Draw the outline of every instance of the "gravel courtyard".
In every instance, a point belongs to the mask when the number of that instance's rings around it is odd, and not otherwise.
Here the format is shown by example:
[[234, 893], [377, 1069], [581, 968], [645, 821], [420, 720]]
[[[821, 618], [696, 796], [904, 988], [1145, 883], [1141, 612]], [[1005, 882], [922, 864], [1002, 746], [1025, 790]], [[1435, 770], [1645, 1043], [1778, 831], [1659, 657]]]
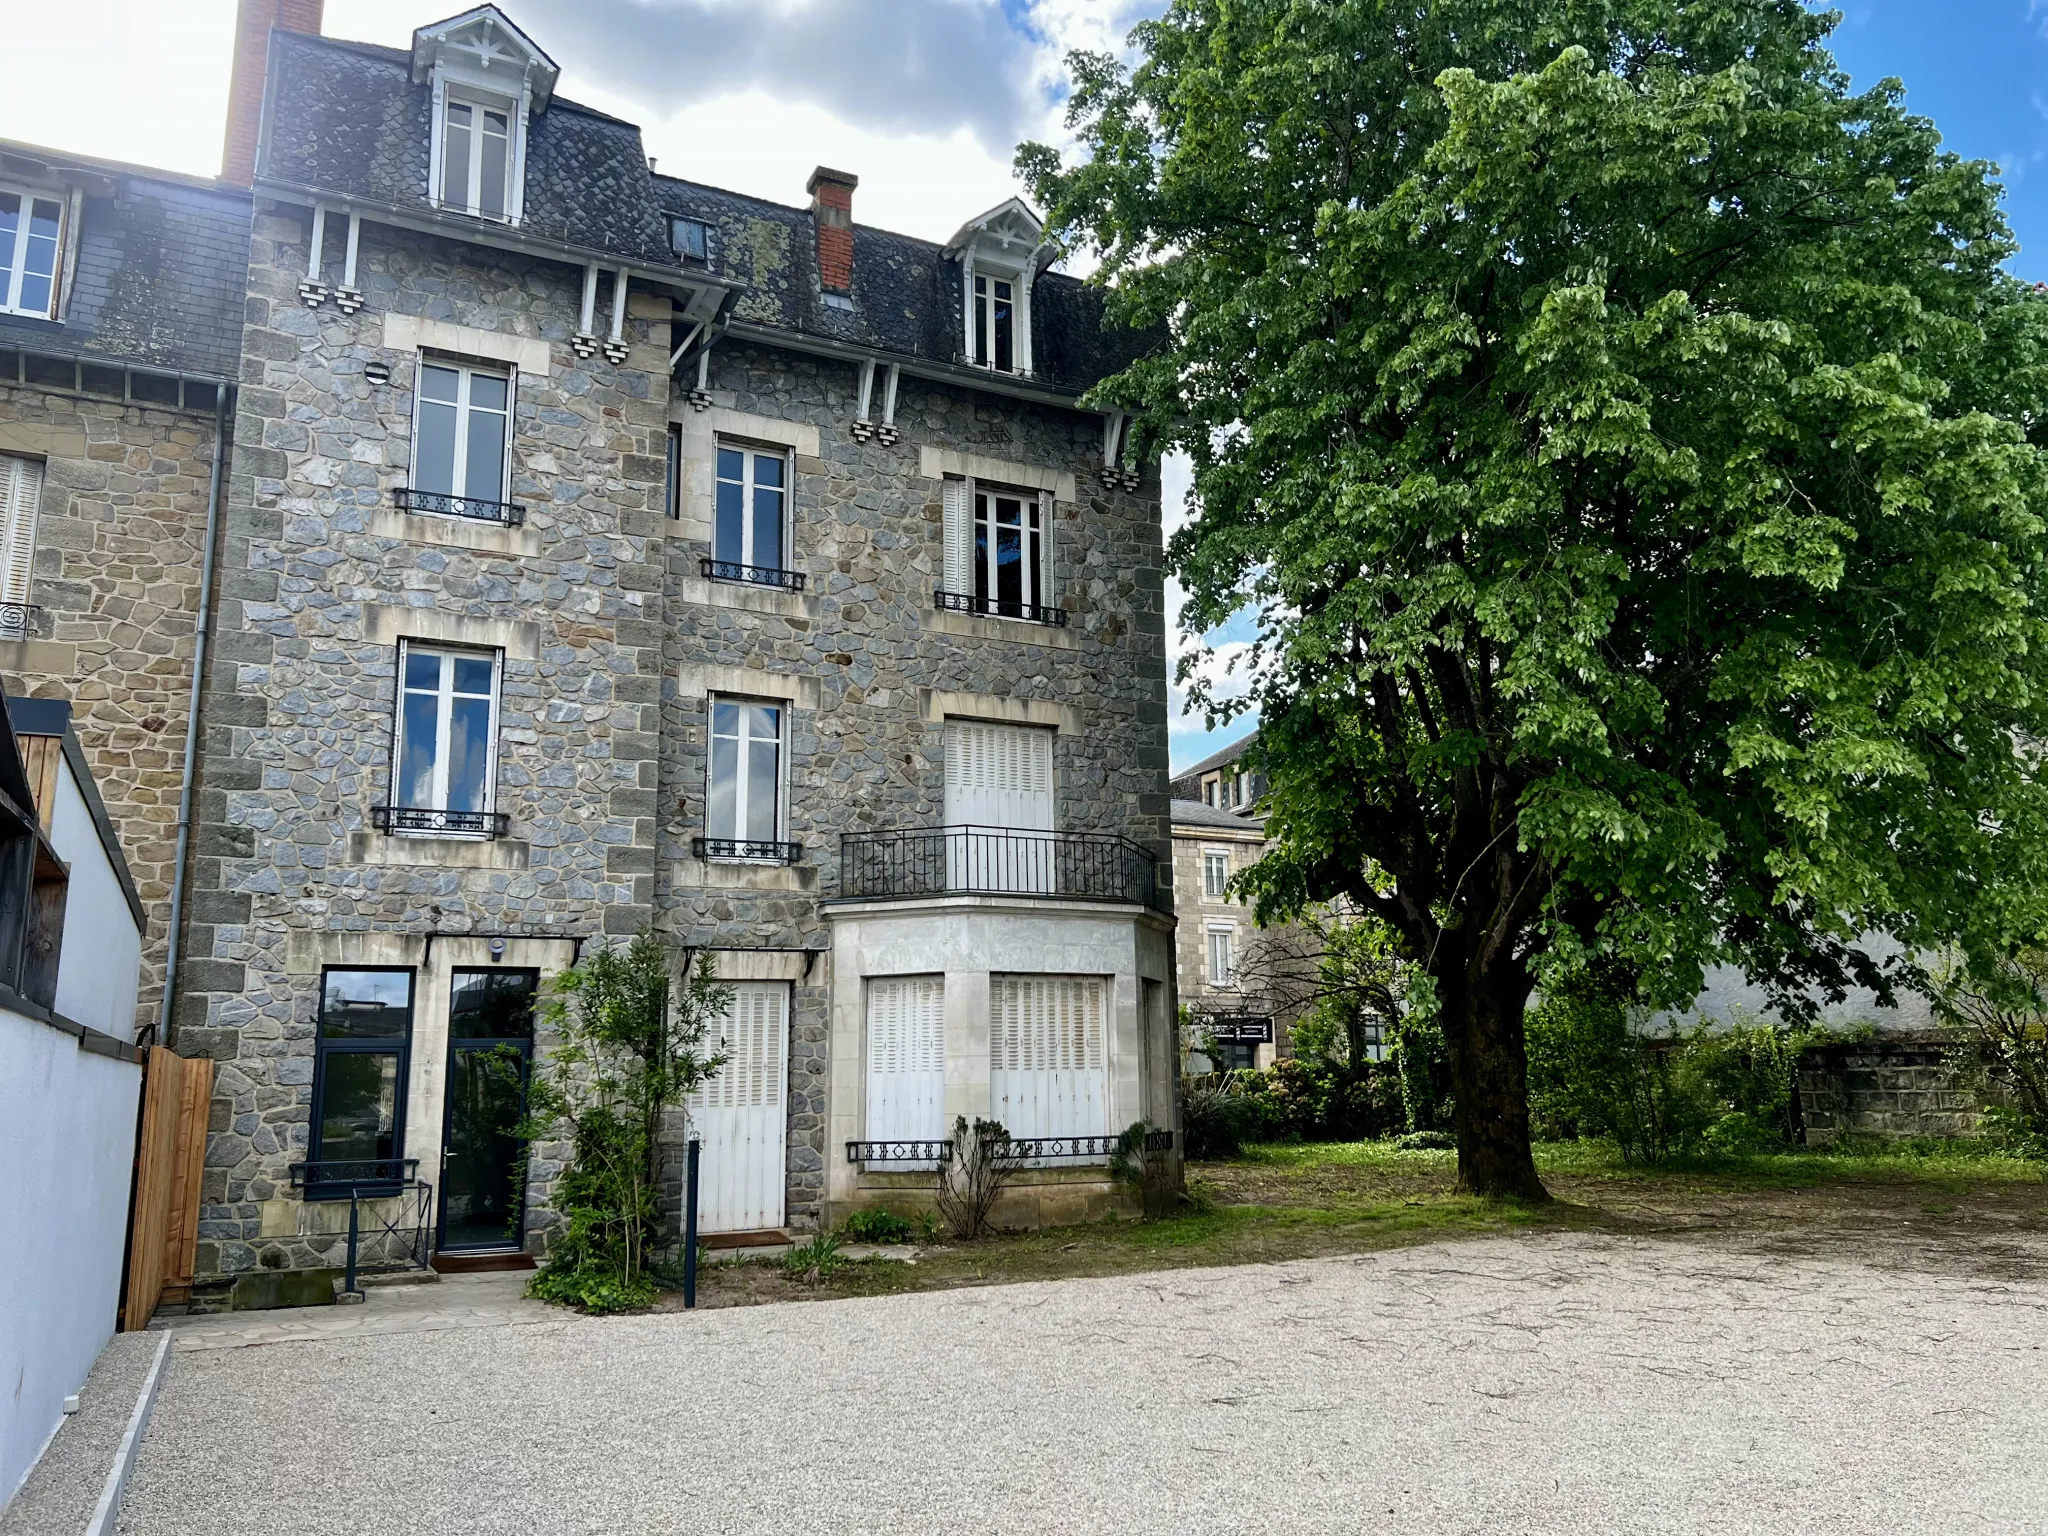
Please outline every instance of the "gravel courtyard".
[[124, 1532], [1340, 1532], [2040, 1531], [2048, 1528], [2048, 1283], [1947, 1265], [1783, 1256], [1713, 1244], [1560, 1234], [1447, 1242], [1350, 1258], [590, 1321], [513, 1308], [297, 1342], [175, 1349], [120, 1523]]

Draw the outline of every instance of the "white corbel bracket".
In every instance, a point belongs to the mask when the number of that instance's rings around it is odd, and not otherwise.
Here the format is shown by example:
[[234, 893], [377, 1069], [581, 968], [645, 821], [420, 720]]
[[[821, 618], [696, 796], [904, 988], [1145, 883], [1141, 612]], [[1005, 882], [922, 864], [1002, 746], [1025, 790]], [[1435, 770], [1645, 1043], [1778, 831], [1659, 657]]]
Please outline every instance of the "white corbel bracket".
[[352, 211], [348, 216], [343, 281], [333, 292], [335, 303], [344, 313], [352, 315], [364, 306], [364, 296], [357, 285], [357, 274], [360, 228], [360, 216]]
[[695, 387], [688, 391], [685, 397], [692, 408], [700, 412], [710, 410], [713, 400], [708, 389], [708, 364], [710, 349], [707, 345], [698, 355], [698, 367]]
[[602, 348], [605, 358], [616, 366], [622, 365], [628, 360], [629, 348], [623, 337], [623, 328], [628, 280], [627, 270], [622, 267], [615, 269], [610, 333]]
[[1104, 413], [1103, 464], [1100, 473], [1101, 483], [1108, 489], [1135, 492], [1142, 488], [1142, 470], [1124, 466], [1122, 461], [1126, 452], [1130, 422], [1128, 414], [1120, 411]]
[[[880, 364], [871, 358], [861, 361], [857, 416], [850, 429], [851, 436], [858, 442], [878, 442], [886, 446], [893, 446], [900, 441], [900, 433], [893, 422], [899, 377], [899, 366], [895, 364]], [[876, 373], [879, 369], [883, 374], [882, 403], [882, 420], [878, 423], [870, 419]]]
[[594, 331], [594, 312], [598, 273], [597, 264], [586, 262], [578, 328], [571, 340], [572, 349], [579, 358], [587, 359], [595, 355], [600, 342]]

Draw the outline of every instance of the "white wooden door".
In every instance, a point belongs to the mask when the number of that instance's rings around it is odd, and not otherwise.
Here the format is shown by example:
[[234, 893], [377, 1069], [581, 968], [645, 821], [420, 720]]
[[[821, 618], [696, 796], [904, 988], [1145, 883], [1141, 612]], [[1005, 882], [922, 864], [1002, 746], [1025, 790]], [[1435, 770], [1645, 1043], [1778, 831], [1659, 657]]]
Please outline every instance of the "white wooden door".
[[949, 1135], [944, 1113], [945, 1063], [943, 978], [935, 976], [872, 979], [869, 983], [867, 1023], [867, 1070], [864, 1139], [871, 1141], [938, 1141]]
[[725, 1067], [693, 1097], [690, 1108], [691, 1131], [701, 1139], [699, 1231], [705, 1233], [775, 1229], [784, 1224], [786, 1184], [786, 1094], [788, 985], [777, 981], [734, 983], [730, 1012], [707, 1031], [707, 1044], [727, 1055]]
[[1013, 833], [1049, 832], [1054, 826], [1051, 730], [950, 719], [946, 729], [945, 823], [948, 828], [948, 875], [950, 889], [1048, 893], [1058, 891], [1057, 844], [1053, 838], [1009, 835]]
[[1110, 1130], [1107, 1120], [1104, 984], [1101, 978], [1061, 976], [991, 976], [991, 1113], [1013, 1137], [1105, 1136]]

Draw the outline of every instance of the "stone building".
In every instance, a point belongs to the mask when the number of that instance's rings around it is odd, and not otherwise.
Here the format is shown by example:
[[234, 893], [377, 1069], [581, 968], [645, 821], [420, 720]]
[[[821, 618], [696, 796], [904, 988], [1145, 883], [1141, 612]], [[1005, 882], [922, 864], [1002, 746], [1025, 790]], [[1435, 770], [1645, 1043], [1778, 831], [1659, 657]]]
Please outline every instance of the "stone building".
[[1265, 795], [1267, 783], [1264, 773], [1243, 766], [1242, 760], [1258, 740], [1254, 732], [1176, 774], [1169, 785], [1172, 796], [1222, 810], [1248, 812]]
[[239, 357], [249, 195], [204, 181], [13, 143], [0, 143], [0, 683], [7, 692], [71, 701], [77, 736], [119, 836], [147, 918], [137, 1026], [152, 1028], [159, 1018], [189, 785], [186, 772], [206, 533], [218, 502], [221, 429]]
[[943, 247], [854, 223], [855, 176], [820, 168], [803, 207], [774, 204], [652, 174], [635, 127], [558, 96], [555, 63], [495, 6], [421, 28], [409, 52], [316, 37], [318, 4], [246, 1], [228, 151], [250, 183], [244, 316], [198, 774], [197, 829], [174, 1041], [219, 1061], [198, 1267], [215, 1279], [336, 1262], [346, 1184], [388, 1193], [387, 1217], [414, 1201], [442, 1250], [511, 1250], [539, 1241], [558, 1147], [523, 1158], [489, 1102], [489, 1054], [534, 1055], [533, 989], [592, 945], [653, 928], [735, 985], [726, 1068], [689, 1117], [705, 1144], [705, 1230], [769, 1234], [832, 1223], [864, 1203], [920, 1204], [953, 1118], [991, 1115], [1038, 1144], [1006, 1220], [1063, 1220], [1113, 1206], [1105, 1140], [1133, 1122], [1175, 1119], [1167, 764], [1161, 533], [1156, 478], [1123, 462], [1123, 424], [1076, 401], [1145, 340], [1102, 330], [1096, 296], [1056, 271], [1034, 214], [1015, 200], [968, 221]]
[[1248, 949], [1258, 942], [1251, 906], [1230, 889], [1230, 882], [1261, 857], [1266, 841], [1260, 818], [1177, 795], [1171, 801], [1177, 980], [1190, 1073], [1268, 1067], [1277, 1058], [1290, 1018], [1277, 1018], [1275, 1000], [1241, 974]]

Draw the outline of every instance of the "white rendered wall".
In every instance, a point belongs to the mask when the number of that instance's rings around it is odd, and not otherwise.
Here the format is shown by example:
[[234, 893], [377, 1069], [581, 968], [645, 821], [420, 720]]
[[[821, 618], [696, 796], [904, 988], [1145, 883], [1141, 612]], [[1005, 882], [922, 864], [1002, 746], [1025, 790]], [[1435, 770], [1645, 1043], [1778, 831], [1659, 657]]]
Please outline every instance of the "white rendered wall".
[[54, 1011], [72, 1021], [128, 1041], [135, 1033], [142, 937], [68, 761], [60, 760], [50, 838], [60, 858], [71, 868]]
[[[81, 1049], [77, 1037], [44, 1023], [0, 1009], [0, 1502], [11, 1496], [62, 1417], [63, 1398], [78, 1391], [99, 1351], [114, 1329], [121, 1280], [141, 1067]], [[99, 917], [107, 928], [129, 923], [125, 903]], [[120, 1033], [132, 1022], [133, 962], [128, 971], [129, 1012]]]

